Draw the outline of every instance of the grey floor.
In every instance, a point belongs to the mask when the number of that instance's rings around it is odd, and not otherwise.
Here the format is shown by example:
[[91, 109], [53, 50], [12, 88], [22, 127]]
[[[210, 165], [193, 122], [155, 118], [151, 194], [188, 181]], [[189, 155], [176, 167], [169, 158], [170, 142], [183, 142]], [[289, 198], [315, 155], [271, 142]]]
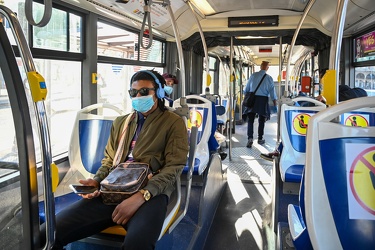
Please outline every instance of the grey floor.
[[[221, 249], [225, 250], [234, 249], [275, 249], [275, 237], [269, 225], [271, 214], [270, 210], [271, 196], [271, 178], [272, 162], [267, 161], [260, 158], [260, 154], [270, 152], [274, 150], [276, 143], [276, 116], [272, 116], [270, 121], [266, 121], [265, 135], [266, 145], [259, 145], [256, 140], [251, 148], [246, 148], [247, 138], [247, 123], [236, 126], [236, 130], [232, 137], [231, 158], [227, 157], [223, 162], [224, 167], [227, 167], [228, 180], [228, 184], [222, 198], [209, 234], [204, 249]], [[256, 129], [258, 125], [256, 121], [254, 125]], [[253, 138], [257, 138], [256, 132]], [[225, 150], [229, 153], [229, 148]]]

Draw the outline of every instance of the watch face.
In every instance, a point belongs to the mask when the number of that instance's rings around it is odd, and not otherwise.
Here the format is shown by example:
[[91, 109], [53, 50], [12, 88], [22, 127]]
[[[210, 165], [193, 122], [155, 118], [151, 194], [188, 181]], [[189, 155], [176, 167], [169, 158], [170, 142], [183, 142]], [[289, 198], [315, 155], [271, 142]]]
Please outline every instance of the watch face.
[[143, 195], [145, 200], [148, 201], [151, 197], [151, 195], [149, 191], [148, 190], [144, 190], [144, 191]]

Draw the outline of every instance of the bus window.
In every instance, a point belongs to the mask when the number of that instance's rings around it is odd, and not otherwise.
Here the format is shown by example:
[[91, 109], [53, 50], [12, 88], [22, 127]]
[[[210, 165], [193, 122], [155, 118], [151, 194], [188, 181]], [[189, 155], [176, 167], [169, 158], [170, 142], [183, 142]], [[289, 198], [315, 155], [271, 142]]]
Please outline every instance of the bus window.
[[[18, 164], [18, 157], [17, 144], [15, 134], [15, 130], [12, 113], [11, 111], [9, 99], [3, 76], [1, 69], [0, 70], [0, 119], [1, 123], [0, 138], [1, 142], [0, 149], [0, 162], [10, 162]], [[4, 169], [0, 167], [0, 177], [3, 176]]]
[[370, 66], [368, 67], [356, 67], [355, 70], [355, 87], [363, 88], [367, 92], [368, 96], [375, 96], [375, 66]]
[[[106, 103], [114, 105], [123, 110], [127, 113], [132, 111], [132, 107], [131, 100], [129, 97], [128, 90], [130, 87], [130, 80], [133, 74], [139, 70], [146, 70], [150, 69], [150, 67], [123, 65], [103, 63], [98, 63], [98, 67], [97, 98], [97, 103]], [[163, 72], [163, 68], [154, 67], [154, 70], [159, 72], [161, 75]]]
[[[75, 119], [77, 111], [81, 109], [81, 62], [57, 60], [34, 59], [36, 67], [45, 79], [47, 85], [48, 93], [45, 103], [49, 119], [49, 126], [51, 137], [52, 152], [54, 156], [64, 153], [68, 151], [71, 132]], [[39, 143], [37, 136], [34, 140]]]

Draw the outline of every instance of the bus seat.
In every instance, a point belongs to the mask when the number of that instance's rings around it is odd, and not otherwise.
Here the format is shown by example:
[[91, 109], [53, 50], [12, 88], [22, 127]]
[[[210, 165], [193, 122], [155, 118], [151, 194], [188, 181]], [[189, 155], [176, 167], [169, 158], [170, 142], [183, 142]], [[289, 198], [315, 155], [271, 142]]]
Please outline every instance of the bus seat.
[[[79, 179], [85, 179], [93, 176], [101, 165], [101, 161], [104, 156], [104, 149], [107, 143], [113, 120], [118, 116], [124, 113], [118, 108], [109, 104], [99, 103], [84, 108], [77, 112], [75, 123], [73, 127], [68, 154], [70, 168], [69, 169], [59, 184], [54, 194], [55, 196], [55, 211], [58, 212], [68, 204], [70, 204], [80, 199], [81, 197], [73, 193], [69, 186], [71, 184], [75, 184], [79, 183]], [[40, 221], [44, 222], [45, 218], [44, 207], [44, 202], [40, 202], [39, 211]], [[104, 115], [104, 113], [110, 113], [110, 115]], [[97, 114], [92, 113], [96, 110]]]
[[[70, 168], [60, 183], [55, 193], [55, 196], [59, 196], [71, 192], [68, 184], [77, 184], [79, 179], [86, 179], [92, 177], [101, 165], [101, 161], [104, 156], [104, 149], [107, 143], [113, 121], [117, 116], [125, 114], [121, 110], [113, 105], [102, 103], [91, 105], [86, 107], [77, 112], [76, 120], [72, 132], [68, 154]], [[97, 114], [92, 113], [97, 109]], [[110, 113], [109, 115], [104, 114], [103, 112]]]
[[[280, 158], [280, 166], [281, 178], [283, 182], [291, 182], [300, 183], [303, 169], [305, 162], [306, 136], [307, 127], [309, 122], [309, 119], [319, 111], [325, 109], [326, 105], [309, 97], [298, 97], [293, 99], [294, 107], [284, 104], [281, 107], [280, 119], [281, 135], [281, 140], [283, 144], [283, 151]], [[307, 107], [295, 106], [296, 105], [302, 102], [306, 103], [309, 102], [316, 105], [313, 107]]]
[[[211, 107], [212, 112], [211, 119], [212, 117], [211, 133], [209, 137], [208, 144], [210, 155], [214, 153], [221, 147], [215, 138], [215, 134], [217, 127], [217, 120], [216, 105], [221, 99], [220, 95], [207, 93], [199, 96], [202, 97], [206, 99], [211, 102], [212, 108]], [[200, 101], [196, 99], [197, 100], [191, 100], [192, 103], [200, 102]]]
[[305, 197], [304, 192], [304, 173], [302, 173], [300, 189], [299, 194], [299, 205], [295, 205], [291, 204], [288, 205], [288, 223], [291, 236], [293, 244], [296, 249], [303, 249], [305, 250], [312, 249], [312, 247], [308, 232], [306, 225], [305, 207], [305, 203], [304, 201]]
[[223, 133], [223, 128], [225, 125], [226, 121], [224, 120], [219, 119], [219, 117], [225, 115], [225, 113], [226, 111], [224, 106], [220, 105], [215, 105], [216, 112], [217, 118], [217, 129], [222, 135]]
[[[95, 104], [85, 108], [78, 112], [71, 139], [71, 145], [69, 153], [71, 166], [63, 180], [60, 184], [60, 196], [55, 195], [55, 212], [57, 213], [68, 205], [82, 198], [76, 194], [68, 187], [61, 188], [62, 185], [67, 186], [78, 183], [78, 180], [93, 176], [101, 164], [101, 161], [104, 156], [104, 150], [107, 143], [110, 132], [111, 126], [102, 126], [99, 134], [98, 131], [98, 120], [111, 121], [111, 125], [116, 116], [110, 117], [90, 114], [91, 110], [102, 108], [111, 108], [119, 112], [122, 116], [122, 112], [112, 105], [104, 104]], [[173, 229], [186, 213], [187, 209], [180, 211], [181, 197], [181, 179], [177, 178], [175, 185], [175, 190], [171, 195], [168, 206], [166, 216], [159, 239], [167, 232]], [[193, 158], [189, 158], [187, 163], [188, 173], [192, 172], [196, 150], [197, 136], [197, 128], [192, 128], [190, 133], [189, 146], [189, 155]], [[103, 230], [102, 233], [126, 236], [126, 231], [120, 224]], [[44, 203], [43, 201], [39, 203], [39, 209], [40, 223], [45, 222]], [[96, 167], [89, 168], [84, 164], [88, 162]], [[190, 196], [186, 194], [185, 205]], [[100, 153], [101, 157], [97, 157], [94, 153]], [[92, 122], [93, 127], [86, 124]], [[187, 175], [188, 183], [191, 175]], [[186, 188], [186, 192], [190, 192], [190, 188]], [[102, 139], [104, 134], [107, 139]], [[90, 142], [89, 147], [86, 142]], [[67, 191], [62, 194], [62, 190]], [[70, 152], [74, 150], [79, 152]], [[70, 170], [74, 173], [69, 173]], [[81, 174], [76, 174], [77, 171]], [[83, 158], [87, 158], [85, 161]], [[80, 130], [85, 129], [85, 131]]]
[[305, 203], [306, 223], [313, 249], [374, 249], [375, 243], [375, 185], [373, 176], [375, 163], [375, 127], [371, 126], [367, 127], [348, 126], [332, 121], [342, 114], [365, 107], [371, 107], [375, 113], [375, 97], [362, 97], [335, 105], [324, 111], [320, 112], [310, 120], [307, 135], [305, 177]]
[[[190, 134], [190, 129], [194, 124], [198, 129], [198, 136], [196, 156], [194, 168], [194, 174], [202, 175], [207, 166], [209, 161], [210, 155], [209, 141], [212, 136], [216, 143], [218, 143], [214, 137], [214, 131], [212, 134], [212, 120], [214, 103], [207, 99], [203, 97], [196, 95], [186, 95], [186, 101], [190, 111], [190, 117], [187, 121], [187, 127]], [[180, 107], [180, 99], [174, 100], [174, 108]], [[183, 172], [187, 172], [187, 167], [185, 167]]]
[[217, 118], [218, 124], [226, 124], [228, 120], [229, 102], [228, 97], [226, 96], [219, 98], [221, 99], [221, 103], [216, 105], [223, 106], [225, 110], [226, 111], [222, 114], [217, 113]]
[[292, 240], [293, 244], [296, 249], [303, 249], [305, 250], [312, 249], [312, 247], [308, 232], [306, 226], [304, 218], [303, 220], [302, 212], [300, 206], [292, 205], [294, 204], [289, 204], [288, 207], [288, 222]]

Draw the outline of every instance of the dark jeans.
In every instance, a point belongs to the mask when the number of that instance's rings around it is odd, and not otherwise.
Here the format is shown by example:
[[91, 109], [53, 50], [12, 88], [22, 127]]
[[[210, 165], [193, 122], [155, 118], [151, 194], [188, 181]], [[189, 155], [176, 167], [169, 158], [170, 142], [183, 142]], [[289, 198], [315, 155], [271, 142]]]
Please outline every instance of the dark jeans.
[[[103, 204], [101, 197], [91, 199], [82, 199], [69, 206], [56, 215], [56, 243], [54, 249], [61, 249], [67, 244], [90, 236], [99, 233], [103, 230], [111, 226], [116, 225], [112, 220], [112, 214], [116, 206]], [[158, 195], [143, 204], [124, 227], [127, 231], [127, 233], [122, 248], [127, 250], [132, 249], [154, 249], [156, 241], [158, 240], [165, 217], [167, 208], [168, 198], [166, 195]], [[42, 245], [45, 241], [45, 227], [43, 223], [41, 228]]]
[[[248, 139], [252, 139], [253, 138], [254, 126], [254, 122], [256, 114], [257, 113], [249, 112], [251, 113], [247, 113], [248, 121], [248, 128], [247, 133]], [[263, 139], [264, 131], [265, 124], [266, 118], [265, 116], [259, 115], [258, 122], [259, 123], [258, 130], [258, 139]]]

